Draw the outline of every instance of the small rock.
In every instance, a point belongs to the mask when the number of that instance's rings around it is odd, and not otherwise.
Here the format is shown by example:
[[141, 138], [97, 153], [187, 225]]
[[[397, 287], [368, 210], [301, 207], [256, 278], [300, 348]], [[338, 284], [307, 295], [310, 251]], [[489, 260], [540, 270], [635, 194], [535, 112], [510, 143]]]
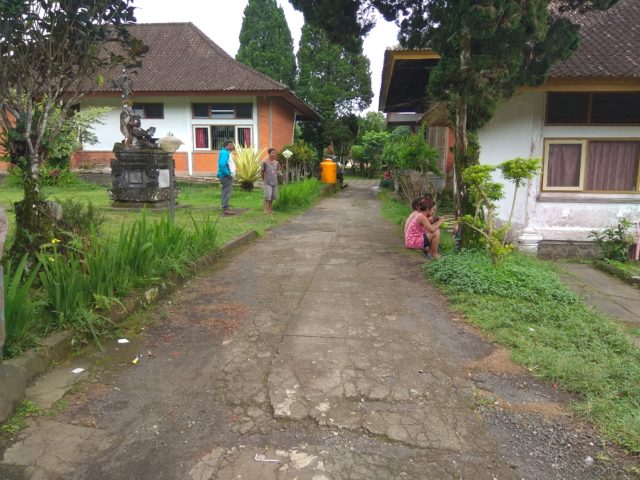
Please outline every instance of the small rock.
[[585, 460], [584, 461], [586, 465], [591, 466], [594, 464], [594, 460], [591, 456], [587, 456]]

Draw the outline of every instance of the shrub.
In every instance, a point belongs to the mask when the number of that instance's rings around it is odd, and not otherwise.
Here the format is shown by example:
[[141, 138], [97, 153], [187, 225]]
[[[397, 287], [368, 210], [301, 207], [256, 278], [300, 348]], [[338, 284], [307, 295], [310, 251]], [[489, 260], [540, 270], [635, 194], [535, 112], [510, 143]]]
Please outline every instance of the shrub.
[[609, 227], [601, 231], [594, 230], [589, 234], [589, 238], [593, 238], [600, 248], [602, 259], [622, 262], [624, 263], [629, 261], [629, 248], [633, 241], [632, 236], [627, 232], [632, 225], [632, 223], [623, 217], [616, 226]]
[[62, 218], [59, 224], [59, 228], [76, 236], [88, 236], [92, 233], [99, 233], [100, 228], [106, 220], [106, 216], [95, 207], [91, 201], [86, 206], [82, 203], [71, 200], [66, 200], [61, 203], [62, 211]]
[[[60, 168], [47, 165], [41, 165], [39, 172], [40, 184], [42, 187], [73, 186], [81, 183], [76, 175], [67, 168]], [[5, 180], [5, 185], [9, 187], [24, 188], [24, 174], [19, 166], [13, 165], [8, 169], [8, 174]]]
[[260, 172], [261, 164], [261, 159], [264, 155], [265, 149], [263, 148], [256, 151], [251, 147], [247, 147], [235, 146], [235, 150], [233, 154], [233, 160], [236, 166], [236, 171], [235, 178], [240, 184], [242, 189], [249, 191], [253, 189], [254, 183], [261, 178]]
[[[194, 229], [190, 232], [172, 222], [165, 214], [158, 222], [151, 222], [145, 217], [130, 224], [122, 225], [119, 236], [105, 239], [93, 232], [86, 238], [71, 235], [69, 242], [63, 243], [56, 238], [42, 248], [37, 256], [38, 263], [33, 267], [28, 276], [24, 274], [26, 258], [14, 270], [9, 262], [5, 276], [7, 317], [11, 338], [5, 350], [10, 355], [30, 345], [36, 333], [52, 331], [63, 328], [70, 328], [85, 338], [90, 333], [98, 344], [100, 335], [110, 326], [108, 320], [96, 312], [117, 302], [134, 288], [148, 286], [170, 273], [184, 274], [186, 266], [199, 257], [214, 250], [217, 234], [217, 224], [208, 217], [198, 223], [192, 218]], [[32, 289], [36, 276], [40, 283], [42, 300], [37, 300]]]
[[278, 197], [273, 204], [273, 209], [280, 211], [290, 211], [299, 208], [307, 207], [311, 205], [313, 201], [319, 197], [321, 192], [321, 184], [317, 179], [313, 178], [298, 182], [290, 183], [279, 188]]

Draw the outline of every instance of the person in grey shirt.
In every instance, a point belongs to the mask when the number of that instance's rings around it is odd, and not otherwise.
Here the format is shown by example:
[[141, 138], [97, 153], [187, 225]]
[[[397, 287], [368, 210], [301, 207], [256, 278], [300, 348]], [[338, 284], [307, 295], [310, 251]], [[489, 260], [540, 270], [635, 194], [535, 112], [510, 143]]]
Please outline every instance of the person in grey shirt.
[[277, 198], [278, 192], [278, 174], [279, 164], [277, 160], [277, 151], [273, 148], [269, 148], [268, 153], [268, 157], [262, 162], [261, 171], [261, 175], [264, 185], [264, 214], [272, 214], [272, 203]]

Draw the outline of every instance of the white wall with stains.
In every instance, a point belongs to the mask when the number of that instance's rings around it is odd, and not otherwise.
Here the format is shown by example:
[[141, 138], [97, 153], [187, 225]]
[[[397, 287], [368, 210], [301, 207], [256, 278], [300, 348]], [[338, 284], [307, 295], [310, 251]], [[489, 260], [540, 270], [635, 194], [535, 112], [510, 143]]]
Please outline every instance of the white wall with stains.
[[[515, 237], [522, 231], [534, 232], [545, 240], [588, 240], [588, 234], [594, 229], [609, 227], [623, 217], [635, 222], [640, 222], [640, 194], [613, 194], [561, 192], [542, 192], [540, 175], [518, 192], [513, 220]], [[493, 119], [479, 131], [479, 139], [481, 146], [480, 162], [484, 164], [498, 164], [514, 157], [543, 157], [544, 139], [557, 138], [579, 139], [588, 138], [636, 138], [640, 141], [640, 126], [544, 126], [545, 92], [524, 92], [516, 95], [499, 107]], [[499, 217], [503, 220], [507, 220], [513, 199], [514, 187], [508, 183], [505, 187], [505, 198], [500, 202]], [[498, 172], [496, 178], [501, 178]]]

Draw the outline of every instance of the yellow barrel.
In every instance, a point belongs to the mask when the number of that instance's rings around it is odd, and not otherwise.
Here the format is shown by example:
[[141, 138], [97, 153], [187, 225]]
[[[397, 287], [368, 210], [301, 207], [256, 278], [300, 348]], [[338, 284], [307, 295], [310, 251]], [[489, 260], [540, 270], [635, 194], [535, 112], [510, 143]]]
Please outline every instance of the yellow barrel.
[[325, 159], [320, 163], [321, 169], [321, 175], [320, 182], [328, 184], [335, 184], [337, 180], [337, 164], [330, 159]]

